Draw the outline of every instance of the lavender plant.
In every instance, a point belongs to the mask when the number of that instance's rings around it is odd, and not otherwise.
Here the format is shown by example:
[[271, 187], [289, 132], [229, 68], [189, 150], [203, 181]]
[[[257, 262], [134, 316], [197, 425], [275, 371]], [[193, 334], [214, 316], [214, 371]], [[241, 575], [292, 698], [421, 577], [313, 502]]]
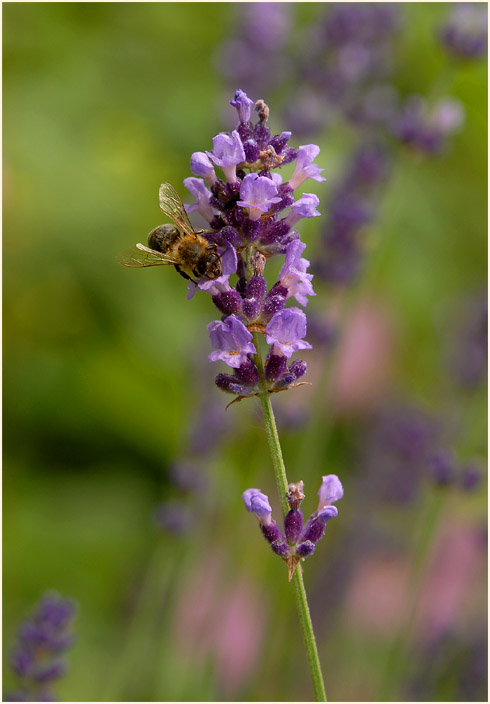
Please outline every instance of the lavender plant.
[[[213, 260], [213, 271], [197, 265], [191, 269], [194, 279], [187, 275], [190, 299], [198, 290], [210, 295], [221, 317], [208, 325], [212, 349], [208, 360], [224, 362], [233, 373], [219, 373], [215, 381], [218, 388], [234, 397], [231, 403], [255, 396], [260, 399], [270, 451], [285, 518], [285, 537], [271, 517], [268, 499], [257, 490], [245, 492], [247, 507], [259, 516], [264, 533], [275, 551], [287, 561], [290, 579], [294, 579], [296, 599], [316, 698], [325, 701], [325, 690], [301, 570], [296, 568], [299, 562], [312, 554], [325, 529], [326, 522], [338, 512], [331, 504], [342, 496], [342, 486], [334, 475], [324, 478], [318, 509], [301, 531], [302, 516], [299, 506], [302, 499], [302, 481], [295, 485], [288, 484], [270, 396], [298, 386], [307, 369], [306, 361], [290, 358], [295, 352], [312, 348], [306, 339], [306, 314], [297, 305], [286, 307], [289, 299], [294, 299], [301, 306], [307, 306], [308, 296], [314, 296], [308, 260], [302, 257], [305, 247], [296, 228], [302, 219], [320, 216], [318, 196], [311, 193], [296, 194], [306, 180], [324, 181], [322, 170], [314, 162], [320, 150], [316, 144], [288, 147], [291, 132], [272, 134], [268, 124], [269, 108], [262, 99], [255, 103], [257, 122], [251, 120], [253, 102], [244, 91], [238, 89], [230, 103], [237, 111], [238, 123], [231, 133], [221, 133], [214, 137], [212, 150], [193, 153], [190, 162], [193, 175], [183, 182], [197, 202], [186, 206], [187, 213], [198, 212], [211, 228], [198, 234], [207, 241], [213, 257], [219, 256], [219, 264]], [[164, 256], [169, 264], [178, 262], [180, 241], [169, 225], [152, 230], [149, 236], [150, 249], [137, 245], [152, 258]], [[170, 228], [173, 239], [173, 259], [154, 251], [155, 233], [161, 232], [167, 238]], [[286, 257], [276, 281], [269, 287], [264, 274], [267, 260], [282, 255]], [[290, 178], [285, 182], [278, 170], [288, 164], [294, 165]], [[172, 204], [161, 208], [170, 216], [177, 212]], [[128, 265], [141, 265], [140, 254]], [[177, 226], [182, 226], [181, 215], [173, 218]], [[266, 344], [268, 348], [264, 359], [262, 348]], [[125, 255], [121, 263], [129, 264]], [[169, 185], [161, 187], [168, 193]]]
[[11, 666], [18, 680], [18, 690], [7, 694], [6, 701], [56, 701], [52, 689], [52, 683], [63, 675], [67, 665], [61, 656], [73, 643], [72, 626], [75, 610], [74, 603], [49, 592], [41, 600], [31, 616], [22, 623], [18, 631], [18, 641], [11, 654]]

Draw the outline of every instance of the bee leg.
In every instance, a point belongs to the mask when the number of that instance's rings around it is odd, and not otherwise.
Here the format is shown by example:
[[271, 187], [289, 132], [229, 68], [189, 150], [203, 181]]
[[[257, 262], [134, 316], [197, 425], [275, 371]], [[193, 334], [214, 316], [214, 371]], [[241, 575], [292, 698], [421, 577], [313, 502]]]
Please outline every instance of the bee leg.
[[197, 286], [197, 282], [193, 279], [180, 268], [179, 265], [175, 264], [174, 263], [174, 267], [179, 274], [185, 279], [191, 281]]

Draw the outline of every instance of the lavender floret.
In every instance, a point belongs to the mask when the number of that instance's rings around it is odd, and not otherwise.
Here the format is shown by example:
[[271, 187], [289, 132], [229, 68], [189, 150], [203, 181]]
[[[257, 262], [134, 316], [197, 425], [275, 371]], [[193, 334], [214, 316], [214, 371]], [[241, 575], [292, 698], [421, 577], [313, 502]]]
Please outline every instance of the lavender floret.
[[224, 322], [218, 321], [211, 323], [208, 327], [211, 343], [217, 350], [209, 355], [210, 361], [216, 361], [221, 360], [226, 362], [230, 366], [236, 368], [240, 366], [247, 358], [247, 354], [256, 352], [254, 344], [251, 341], [253, 336], [236, 316], [231, 315]]

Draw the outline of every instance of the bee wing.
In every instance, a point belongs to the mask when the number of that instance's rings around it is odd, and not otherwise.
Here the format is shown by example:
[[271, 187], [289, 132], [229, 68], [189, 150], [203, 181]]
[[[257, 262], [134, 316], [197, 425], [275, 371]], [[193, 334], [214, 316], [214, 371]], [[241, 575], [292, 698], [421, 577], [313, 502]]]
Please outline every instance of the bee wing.
[[128, 267], [146, 267], [155, 266], [174, 265], [178, 263], [176, 259], [167, 255], [151, 249], [139, 243], [138, 244], [125, 250], [116, 256], [116, 260], [122, 265]]
[[173, 186], [169, 183], [164, 183], [160, 185], [159, 194], [159, 201], [161, 210], [180, 228], [187, 234], [196, 239], [196, 235], [190, 222], [183, 203]]

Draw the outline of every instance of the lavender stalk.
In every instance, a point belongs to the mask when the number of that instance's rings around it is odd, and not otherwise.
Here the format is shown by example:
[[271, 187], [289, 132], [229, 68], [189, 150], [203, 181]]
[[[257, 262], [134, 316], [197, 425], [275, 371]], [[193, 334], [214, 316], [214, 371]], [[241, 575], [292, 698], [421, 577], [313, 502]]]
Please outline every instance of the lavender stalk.
[[[264, 387], [264, 370], [259, 345], [258, 336], [255, 332], [254, 340], [258, 351], [255, 357], [259, 372], [260, 384], [264, 390], [259, 395], [263, 413], [267, 439], [271, 455], [278, 490], [281, 500], [283, 515], [286, 516], [289, 507], [287, 499], [289, 487], [273, 410], [269, 393]], [[323, 676], [305, 588], [301, 569], [295, 569], [293, 579], [295, 591], [296, 605], [304, 640], [316, 701], [327, 701]]]

